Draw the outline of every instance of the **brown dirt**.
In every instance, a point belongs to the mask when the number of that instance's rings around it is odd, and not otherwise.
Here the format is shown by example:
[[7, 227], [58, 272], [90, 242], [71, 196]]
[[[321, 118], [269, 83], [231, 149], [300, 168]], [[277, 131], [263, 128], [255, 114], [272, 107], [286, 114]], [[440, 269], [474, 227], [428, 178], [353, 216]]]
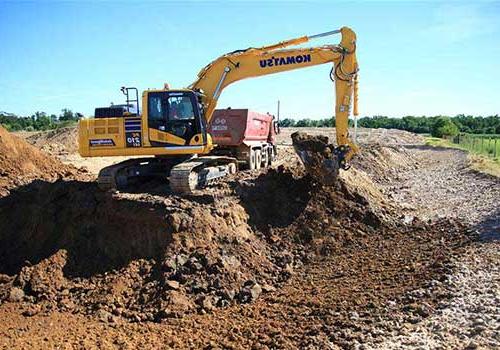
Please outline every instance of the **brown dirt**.
[[[271, 171], [251, 182], [236, 182], [228, 184], [234, 194], [221, 199], [204, 194], [189, 198], [165, 198], [147, 195], [100, 193], [92, 183], [60, 181], [53, 183], [38, 181], [19, 189], [0, 201], [0, 272], [10, 275], [17, 274], [11, 285], [23, 289], [28, 299], [50, 309], [57, 308], [68, 309], [68, 303], [75, 306], [72, 310], [93, 314], [105, 298], [107, 306], [103, 309], [110, 312], [117, 308], [125, 309], [119, 315], [131, 320], [158, 320], [174, 313], [168, 307], [173, 289], [192, 305], [196, 303], [209, 310], [213, 307], [252, 300], [247, 292], [256, 284], [262, 285], [256, 289], [279, 284], [287, 280], [292, 269], [310, 258], [305, 252], [309, 250], [321, 250], [321, 228], [329, 224], [329, 217], [333, 215], [339, 219], [347, 215], [357, 218], [364, 226], [381, 224], [371, 212], [364, 211], [345, 187], [330, 193], [334, 198], [328, 199], [321, 197], [322, 189], [311, 185], [311, 181], [305, 178], [295, 179], [288, 170]], [[121, 288], [118, 294], [113, 294], [113, 287], [118, 279]], [[314, 202], [312, 196], [317, 196], [318, 203], [308, 211], [306, 206]], [[320, 212], [325, 200], [329, 200], [327, 212]], [[9, 284], [2, 295], [7, 298], [11, 288]], [[23, 213], [25, 220], [19, 220], [19, 213]], [[316, 214], [320, 214], [320, 222], [316, 222]], [[69, 289], [73, 298], [66, 296]], [[57, 281], [51, 281], [50, 277], [57, 277]]]
[[329, 142], [328, 137], [319, 135], [313, 136], [303, 132], [294, 132], [291, 136], [294, 149], [301, 160], [308, 174], [316, 181], [326, 185], [331, 185], [335, 184], [339, 173], [339, 160], [335, 152], [335, 146]]
[[0, 126], [0, 197], [8, 194], [10, 189], [30, 182], [36, 179], [42, 179], [52, 181], [56, 179], [77, 177], [79, 172], [74, 166], [66, 165], [55, 159], [31, 145], [22, 139], [7, 132], [4, 128]]
[[[399, 146], [413, 144], [423, 144], [425, 140], [422, 136], [407, 131], [392, 129], [376, 129], [358, 128], [357, 133], [357, 143], [363, 146], [377, 144], [387, 146]], [[281, 128], [281, 134], [277, 136], [277, 141], [279, 145], [292, 145], [291, 134], [298, 131], [306, 133], [313, 136], [320, 136], [327, 137], [331, 140], [335, 140], [336, 136], [336, 132], [335, 128], [316, 128], [294, 127], [292, 128]], [[349, 127], [349, 132], [352, 137], [354, 137], [354, 129]]]
[[64, 155], [77, 153], [78, 149], [78, 132], [76, 127], [65, 127], [53, 130], [34, 133], [26, 136], [26, 140], [31, 144], [43, 150], [43, 151], [52, 155]]
[[151, 183], [124, 193], [102, 193], [90, 182], [61, 179], [55, 182], [39, 180], [20, 186], [0, 200], [0, 317], [5, 320], [0, 326], [0, 345], [6, 348], [243, 348], [323, 349], [352, 348], [363, 342], [380, 343], [385, 338], [384, 327], [396, 319], [399, 326], [391, 330], [402, 331], [432, 314], [440, 302], [452, 297], [434, 281], [443, 281], [452, 269], [451, 260], [464, 249], [473, 235], [461, 223], [444, 220], [426, 223], [414, 218], [408, 222], [380, 184], [417, 165], [410, 155], [398, 148], [377, 147], [366, 153], [350, 172], [342, 173], [336, 186], [323, 186], [305, 175], [291, 148], [283, 148], [280, 157], [284, 165], [257, 175], [247, 172], [235, 175], [229, 181], [187, 197], [172, 196], [161, 183]]

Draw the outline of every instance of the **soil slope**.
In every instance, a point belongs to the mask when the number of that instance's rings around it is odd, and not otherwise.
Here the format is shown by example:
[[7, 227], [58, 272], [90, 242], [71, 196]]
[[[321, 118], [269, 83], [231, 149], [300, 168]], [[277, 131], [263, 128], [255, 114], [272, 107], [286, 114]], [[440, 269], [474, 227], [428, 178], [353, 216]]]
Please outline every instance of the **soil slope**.
[[0, 126], [0, 196], [7, 195], [9, 189], [28, 183], [34, 179], [53, 180], [60, 178], [68, 178], [77, 176], [78, 172], [76, 168], [70, 165], [66, 165], [44, 153], [37, 148], [29, 144], [24, 140], [13, 135]]

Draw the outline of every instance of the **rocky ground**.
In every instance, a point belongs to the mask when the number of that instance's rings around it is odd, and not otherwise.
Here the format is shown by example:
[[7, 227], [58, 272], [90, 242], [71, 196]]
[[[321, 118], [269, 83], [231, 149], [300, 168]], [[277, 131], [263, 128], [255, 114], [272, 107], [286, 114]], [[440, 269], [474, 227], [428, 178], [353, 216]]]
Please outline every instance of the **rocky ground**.
[[[71, 171], [70, 175], [19, 184], [0, 200], [0, 345], [4, 348], [141, 348], [366, 349], [498, 348], [500, 323], [499, 302], [499, 180], [470, 170], [465, 155], [459, 151], [423, 147], [419, 136], [394, 130], [361, 130], [359, 138], [364, 150], [348, 172], [343, 172], [337, 187], [323, 187], [307, 177], [289, 144], [286, 128], [278, 141], [282, 144], [277, 168], [260, 174], [240, 173], [227, 182], [189, 197], [174, 197], [163, 183], [152, 183], [128, 192], [111, 194], [99, 193], [86, 172]], [[64, 146], [75, 134], [36, 137], [37, 146], [67, 163], [76, 154]], [[46, 146], [53, 141], [63, 146]]]
[[456, 150], [417, 146], [406, 148], [418, 164], [418, 168], [400, 173], [395, 182], [389, 182], [383, 187], [387, 192], [403, 209], [408, 219], [414, 215], [427, 220], [433, 220], [444, 217], [456, 218], [472, 227], [477, 232], [479, 239], [467, 247], [463, 253], [453, 258], [453, 273], [447, 276], [440, 284], [452, 298], [440, 302], [435, 313], [410, 331], [388, 337], [381, 346], [388, 349], [411, 348], [448, 348], [491, 349], [500, 348], [500, 219], [500, 182], [498, 178], [478, 173], [469, 169], [466, 153]]

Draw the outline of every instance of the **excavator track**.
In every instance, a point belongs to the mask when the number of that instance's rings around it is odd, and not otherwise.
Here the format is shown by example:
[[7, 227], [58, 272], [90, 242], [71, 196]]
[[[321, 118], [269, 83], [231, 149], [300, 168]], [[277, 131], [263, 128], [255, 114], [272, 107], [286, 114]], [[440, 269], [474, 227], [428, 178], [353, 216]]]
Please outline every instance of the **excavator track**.
[[197, 189], [205, 187], [221, 178], [236, 172], [237, 170], [237, 160], [231, 157], [211, 156], [207, 156], [203, 157], [200, 157], [178, 164], [171, 169], [169, 180], [170, 182], [170, 187], [173, 192], [180, 194], [191, 194]]
[[127, 182], [127, 178], [119, 175], [119, 173], [125, 171], [128, 167], [132, 166], [137, 163], [140, 159], [131, 159], [126, 161], [111, 165], [100, 170], [98, 175], [97, 182], [99, 189], [106, 191], [111, 190], [115, 190], [125, 186]]
[[203, 188], [224, 177], [237, 171], [237, 159], [231, 157], [219, 156], [207, 156], [203, 157], [197, 157], [177, 164], [173, 159], [170, 163], [157, 158], [139, 158], [127, 160], [104, 168], [100, 171], [97, 181], [99, 188], [104, 191], [111, 190], [119, 190], [129, 185], [132, 180], [142, 176], [155, 176], [168, 177], [171, 189], [174, 193], [185, 194], [191, 194], [197, 189]]
[[137, 158], [131, 159], [103, 168], [99, 173], [97, 180], [98, 188], [104, 191], [111, 190], [119, 190], [129, 185], [132, 180], [140, 177], [157, 176], [164, 177], [166, 178], [170, 172], [170, 170], [175, 163], [170, 160], [148, 157], [150, 158]]

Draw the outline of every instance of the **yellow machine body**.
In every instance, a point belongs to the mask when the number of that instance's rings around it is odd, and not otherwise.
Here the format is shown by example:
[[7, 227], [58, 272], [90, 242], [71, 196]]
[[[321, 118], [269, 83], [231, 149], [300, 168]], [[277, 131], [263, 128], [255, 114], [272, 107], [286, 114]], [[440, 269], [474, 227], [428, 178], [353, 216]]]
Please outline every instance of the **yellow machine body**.
[[[206, 142], [203, 142], [203, 135], [197, 134], [187, 140], [170, 133], [155, 129], [149, 127], [147, 112], [139, 116], [133, 115], [125, 115], [124, 117], [83, 119], [79, 121], [78, 132], [79, 152], [81, 156], [86, 157], [125, 156], [151, 156], [149, 155], [167, 156], [201, 154], [208, 154], [214, 147], [210, 134], [206, 134]], [[165, 89], [163, 90], [150, 90], [143, 92], [142, 101], [143, 110], [148, 112], [148, 94], [155, 92], [165, 92], [170, 90]], [[126, 128], [127, 124], [139, 120], [140, 120], [140, 131], [133, 132], [131, 135], [127, 135]], [[151, 142], [156, 142], [161, 143], [166, 143], [165, 147], [157, 146], [153, 146]], [[130, 147], [134, 142], [136, 146]], [[178, 91], [190, 91], [188, 90], [175, 90]]]

